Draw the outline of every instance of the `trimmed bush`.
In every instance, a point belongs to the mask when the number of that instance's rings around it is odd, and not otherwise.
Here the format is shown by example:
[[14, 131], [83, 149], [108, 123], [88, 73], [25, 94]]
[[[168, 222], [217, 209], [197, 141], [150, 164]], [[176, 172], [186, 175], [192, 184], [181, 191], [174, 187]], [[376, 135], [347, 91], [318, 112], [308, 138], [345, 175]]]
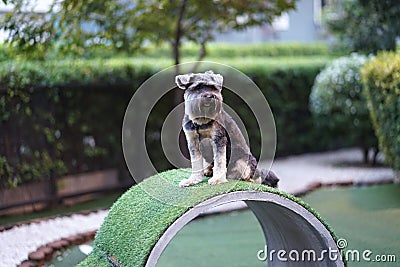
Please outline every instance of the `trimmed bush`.
[[[124, 58], [126, 59], [90, 60], [71, 60], [36, 62], [5, 62], [0, 65], [0, 121], [1, 125], [0, 150], [1, 186], [14, 186], [27, 181], [46, 178], [49, 172], [56, 176], [66, 173], [77, 173], [108, 168], [118, 168], [122, 174], [127, 173], [121, 149], [121, 130], [124, 113], [130, 99], [141, 83], [161, 69], [171, 64], [167, 59], [156, 60], [150, 59]], [[299, 59], [289, 58], [267, 58], [226, 59], [219, 61], [237, 68], [250, 77], [260, 88], [269, 102], [275, 118], [278, 138], [277, 155], [281, 156], [336, 147], [329, 141], [333, 138], [328, 131], [323, 138], [317, 138], [318, 132], [314, 131], [311, 115], [308, 109], [308, 99], [314, 79], [330, 58], [320, 57], [305, 57]], [[173, 109], [174, 95], [172, 91], [163, 97], [151, 112], [147, 128], [149, 154], [159, 171], [172, 168], [164, 156], [158, 134], [166, 116]], [[230, 106], [243, 118], [251, 143], [251, 148], [255, 155], [259, 154], [260, 133], [250, 109], [235, 95], [224, 89], [224, 101]]]
[[382, 53], [364, 66], [361, 71], [363, 83], [368, 102], [370, 114], [379, 143], [380, 149], [384, 152], [387, 163], [396, 170], [400, 172], [400, 74], [400, 54], [394, 53]]
[[[206, 52], [206, 59], [225, 58], [231, 59], [234, 58], [275, 57], [288, 57], [321, 56], [328, 56], [333, 53], [329, 50], [328, 45], [323, 43], [313, 43], [309, 44], [297, 43], [270, 43], [248, 44], [211, 43], [207, 43]], [[45, 60], [52, 60], [56, 59], [63, 60], [67, 58], [90, 59], [106, 58], [110, 59], [121, 58], [128, 58], [133, 57], [131, 53], [116, 51], [109, 47], [93, 47], [87, 49], [78, 55], [71, 53], [61, 53], [57, 49], [53, 48], [47, 51]], [[133, 56], [137, 58], [167, 59], [171, 58], [171, 47], [167, 44], [163, 44], [158, 46], [150, 45], [134, 52]], [[35, 58], [35, 55], [18, 53], [15, 48], [0, 44], [0, 62], [10, 59], [19, 59], [26, 60], [26, 57]], [[200, 47], [198, 44], [187, 42], [181, 46], [181, 56], [190, 60], [190, 61], [197, 60]]]
[[349, 56], [337, 59], [330, 63], [316, 78], [310, 97], [310, 109], [314, 116], [317, 127], [324, 131], [331, 131], [339, 137], [344, 137], [351, 145], [355, 145], [364, 149], [364, 159], [367, 164], [368, 160], [368, 152], [370, 147], [377, 147], [377, 141], [370, 120], [365, 96], [362, 92], [362, 86], [360, 74], [360, 68], [368, 61], [367, 57], [354, 53]]
[[3, 44], [0, 43], [0, 62], [6, 61], [6, 60], [10, 59], [11, 56], [10, 53], [9, 49]]
[[[223, 43], [209, 43], [206, 48], [207, 52], [207, 58], [219, 58], [224, 57], [224, 58], [247, 57], [283, 57], [294, 56], [298, 57], [305, 56], [312, 56], [321, 55], [326, 56], [330, 54], [330, 52], [327, 45], [322, 43], [303, 44], [299, 43], [271, 43], [234, 45]], [[147, 57], [171, 57], [171, 48], [166, 45], [158, 47], [148, 47], [142, 55], [143, 54]], [[185, 43], [182, 47], [181, 52], [182, 56], [187, 57], [196, 58], [198, 55], [199, 45], [192, 43]]]
[[35, 180], [48, 179], [50, 175], [57, 176], [109, 168], [124, 168], [120, 139], [123, 115], [134, 88], [138, 87], [142, 82], [158, 70], [155, 65], [135, 63], [133, 59], [123, 60], [54, 61], [44, 62], [6, 62], [0, 66], [0, 121], [1, 125], [0, 148], [0, 173], [1, 177], [0, 186], [8, 187]]

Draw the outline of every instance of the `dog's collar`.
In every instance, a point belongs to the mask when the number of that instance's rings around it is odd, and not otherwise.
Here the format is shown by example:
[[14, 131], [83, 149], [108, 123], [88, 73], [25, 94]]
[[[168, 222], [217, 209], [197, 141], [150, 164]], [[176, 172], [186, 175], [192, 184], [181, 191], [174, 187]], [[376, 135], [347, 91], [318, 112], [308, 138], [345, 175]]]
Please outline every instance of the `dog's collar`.
[[213, 124], [214, 120], [210, 120], [210, 121], [204, 124], [199, 124], [194, 121], [192, 121], [193, 123], [195, 128], [198, 129], [202, 129], [210, 127]]
[[214, 120], [210, 120], [209, 122], [203, 124], [199, 124], [195, 122], [192, 119], [185, 124], [185, 128], [189, 130], [195, 131], [202, 130], [212, 127]]

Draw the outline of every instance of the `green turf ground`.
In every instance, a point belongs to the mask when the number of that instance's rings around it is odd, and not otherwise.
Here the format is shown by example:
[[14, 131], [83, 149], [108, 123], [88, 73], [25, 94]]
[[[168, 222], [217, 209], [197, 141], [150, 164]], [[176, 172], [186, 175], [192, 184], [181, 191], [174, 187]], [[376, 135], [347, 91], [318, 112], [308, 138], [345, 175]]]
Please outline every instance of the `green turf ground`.
[[86, 258], [86, 255], [82, 253], [79, 249], [79, 246], [75, 246], [62, 251], [57, 253], [51, 261], [45, 264], [45, 267], [66, 267], [77, 266], [75, 265]]
[[365, 187], [356, 187], [318, 190], [306, 196], [303, 200], [308, 203], [322, 215], [330, 224], [339, 238], [346, 238], [348, 245], [347, 249], [364, 251], [368, 249], [372, 251], [371, 259], [379, 254], [395, 254], [397, 259], [397, 263], [359, 262], [348, 262], [348, 266], [400, 266], [400, 184], [392, 184], [390, 185], [384, 185]]
[[[397, 263], [357, 262], [349, 261], [347, 266], [399, 266], [400, 258], [400, 185], [381, 185], [381, 186], [322, 189], [314, 192], [302, 198], [324, 217], [334, 230], [338, 237], [347, 239], [349, 249], [357, 249], [361, 251], [368, 249], [373, 252], [371, 258], [378, 254], [396, 254]], [[188, 266], [265, 266], [256, 257], [257, 251], [263, 248], [263, 238], [262, 231], [250, 210], [237, 213], [211, 216], [194, 221], [181, 230], [168, 246], [159, 260], [157, 267]]]
[[261, 227], [250, 210], [206, 217], [192, 222], [181, 230], [175, 238], [170, 243], [158, 262], [157, 267], [196, 266], [200, 267], [221, 266], [265, 266], [265, 262], [257, 260], [257, 252], [264, 248], [265, 243]]
[[[397, 263], [384, 263], [348, 262], [348, 266], [399, 266], [400, 258], [400, 185], [386, 185], [363, 187], [354, 187], [318, 190], [302, 198], [318, 211], [331, 225], [339, 237], [347, 239], [349, 249], [371, 250], [373, 255], [382, 254], [396, 254]], [[160, 259], [156, 267], [183, 266], [265, 266], [265, 264], [257, 260], [256, 254], [264, 245], [262, 231], [251, 211], [243, 211], [205, 217], [193, 221], [179, 232], [166, 249]], [[73, 253], [65, 257], [65, 261], [69, 261], [67, 265], [55, 261], [51, 262], [57, 267], [73, 265], [79, 262], [81, 258], [72, 260], [76, 255]]]

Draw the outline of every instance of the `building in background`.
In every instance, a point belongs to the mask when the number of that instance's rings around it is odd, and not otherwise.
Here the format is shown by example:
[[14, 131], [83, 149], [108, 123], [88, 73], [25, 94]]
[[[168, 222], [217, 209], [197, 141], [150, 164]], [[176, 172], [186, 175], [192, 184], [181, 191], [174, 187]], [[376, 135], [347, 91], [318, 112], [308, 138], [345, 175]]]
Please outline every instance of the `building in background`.
[[216, 42], [243, 43], [278, 42], [302, 42], [307, 43], [321, 41], [325, 41], [328, 39], [328, 35], [322, 26], [322, 9], [330, 0], [299, 0], [296, 5], [296, 10], [285, 13], [274, 21], [271, 25], [267, 25], [260, 27], [252, 27], [247, 30], [239, 32], [232, 31], [218, 35]]

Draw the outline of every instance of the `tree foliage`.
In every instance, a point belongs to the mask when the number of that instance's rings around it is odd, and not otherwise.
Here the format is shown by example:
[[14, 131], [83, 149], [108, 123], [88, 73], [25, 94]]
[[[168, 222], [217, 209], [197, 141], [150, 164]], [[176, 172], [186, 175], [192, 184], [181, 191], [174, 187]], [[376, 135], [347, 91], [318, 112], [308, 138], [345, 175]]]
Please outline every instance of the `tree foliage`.
[[172, 46], [175, 60], [179, 61], [179, 49], [182, 42], [187, 40], [202, 44], [199, 54], [201, 58], [205, 53], [206, 43], [214, 38], [217, 33], [232, 30], [242, 30], [248, 27], [272, 22], [274, 18], [283, 12], [295, 8], [295, 0], [215, 0], [211, 1], [193, 0], [152, 0], [127, 1], [115, 0], [105, 1], [97, 0], [79, 1], [81, 0], [54, 1], [49, 11], [43, 14], [32, 12], [32, 6], [29, 0], [14, 0], [15, 11], [6, 15], [2, 29], [10, 32], [9, 41], [21, 50], [32, 50], [45, 52], [48, 47], [56, 44], [59, 49], [82, 53], [82, 49], [93, 46], [107, 46], [130, 52], [141, 47], [150, 41], [156, 43], [167, 42]]
[[329, 30], [338, 37], [339, 44], [352, 51], [376, 54], [379, 50], [396, 50], [396, 39], [400, 34], [400, 1], [396, 0], [344, 0], [340, 1], [333, 1], [325, 10], [326, 14], [325, 19], [326, 24]]
[[382, 52], [376, 57], [361, 69], [361, 75], [364, 87], [365, 94], [367, 98], [371, 118], [374, 129], [379, 141], [379, 146], [385, 156], [385, 160], [397, 173], [396, 181], [400, 183], [400, 93], [399, 87], [400, 83], [400, 54], [392, 52]]

